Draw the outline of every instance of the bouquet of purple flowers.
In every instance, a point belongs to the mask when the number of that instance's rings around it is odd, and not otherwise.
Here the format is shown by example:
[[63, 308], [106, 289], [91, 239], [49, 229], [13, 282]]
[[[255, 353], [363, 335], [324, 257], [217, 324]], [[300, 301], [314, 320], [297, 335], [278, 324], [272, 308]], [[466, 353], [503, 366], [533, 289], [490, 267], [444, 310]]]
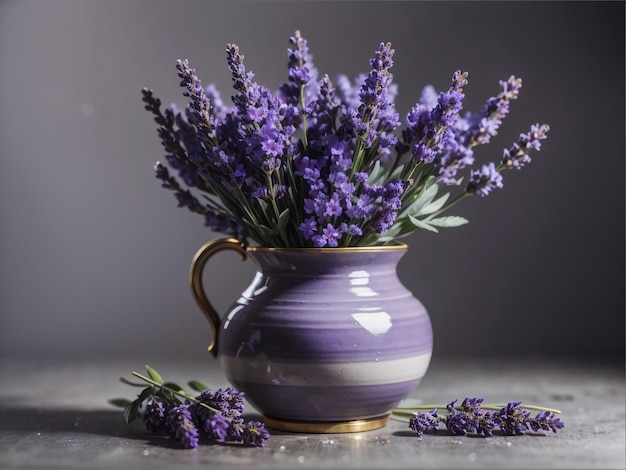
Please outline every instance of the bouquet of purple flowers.
[[[212, 230], [269, 247], [336, 247], [386, 245], [421, 228], [435, 232], [441, 227], [452, 227], [468, 223], [464, 217], [440, 215], [469, 195], [485, 196], [502, 185], [502, 170], [521, 168], [530, 161], [530, 151], [539, 149], [550, 127], [536, 123], [503, 153], [500, 161], [474, 167], [474, 148], [491, 141], [521, 87], [521, 79], [513, 77], [500, 82], [500, 92], [476, 112], [461, 113], [468, 73], [454, 72], [449, 90], [437, 93], [432, 86], [425, 86], [418, 103], [409, 111], [403, 127], [394, 106], [397, 89], [391, 73], [394, 51], [389, 43], [381, 43], [370, 62], [370, 71], [353, 80], [341, 75], [333, 83], [327, 74], [319, 78], [305, 39], [296, 31], [288, 51], [288, 81], [273, 92], [254, 81], [254, 74], [245, 69], [243, 56], [236, 45], [227, 45], [227, 62], [234, 83], [233, 107], [225, 106], [213, 85], [204, 87], [186, 60], [177, 61], [178, 74], [190, 103], [180, 112], [174, 105], [161, 111], [161, 103], [149, 88], [142, 89], [146, 109], [154, 114], [168, 166], [156, 162], [156, 174], [164, 187], [174, 192], [180, 206], [205, 217], [205, 222]], [[443, 188], [457, 188], [454, 197]], [[460, 171], [468, 172], [465, 184]]]

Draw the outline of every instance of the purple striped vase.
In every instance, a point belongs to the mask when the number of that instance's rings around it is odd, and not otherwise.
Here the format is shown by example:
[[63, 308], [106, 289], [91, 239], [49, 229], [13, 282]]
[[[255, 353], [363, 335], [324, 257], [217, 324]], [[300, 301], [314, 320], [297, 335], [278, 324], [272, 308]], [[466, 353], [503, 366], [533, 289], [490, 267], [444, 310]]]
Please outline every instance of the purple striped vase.
[[[397, 264], [407, 249], [406, 245], [383, 247], [280, 249], [245, 246], [236, 239], [220, 239], [207, 244], [199, 250], [192, 264], [190, 280], [194, 297], [214, 328], [214, 339], [209, 349], [220, 362], [228, 379], [264, 417], [267, 427], [294, 432], [351, 432], [375, 429], [385, 425], [392, 409], [416, 387], [427, 370], [432, 350], [432, 328], [426, 309], [402, 284], [396, 275]], [[234, 249], [245, 259], [249, 256], [258, 267], [256, 277], [224, 316], [217, 315], [202, 289], [202, 273], [206, 262], [216, 251]]]

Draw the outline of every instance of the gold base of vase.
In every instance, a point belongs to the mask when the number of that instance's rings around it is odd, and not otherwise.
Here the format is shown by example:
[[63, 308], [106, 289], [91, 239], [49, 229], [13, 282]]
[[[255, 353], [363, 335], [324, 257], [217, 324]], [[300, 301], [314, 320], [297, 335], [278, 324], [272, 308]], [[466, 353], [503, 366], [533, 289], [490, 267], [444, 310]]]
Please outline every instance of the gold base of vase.
[[278, 419], [264, 416], [264, 424], [268, 427], [277, 430], [298, 433], [351, 433], [374, 430], [384, 427], [387, 423], [390, 415], [366, 419], [346, 421], [301, 421]]

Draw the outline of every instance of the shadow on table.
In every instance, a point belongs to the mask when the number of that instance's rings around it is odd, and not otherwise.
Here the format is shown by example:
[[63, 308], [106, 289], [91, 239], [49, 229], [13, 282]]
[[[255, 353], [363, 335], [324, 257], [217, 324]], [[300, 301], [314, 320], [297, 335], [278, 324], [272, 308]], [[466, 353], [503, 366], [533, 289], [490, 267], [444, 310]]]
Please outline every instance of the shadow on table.
[[[126, 439], [140, 440], [149, 445], [175, 449], [183, 449], [180, 445], [171, 439], [165, 434], [155, 434], [146, 429], [141, 420], [126, 424], [121, 410], [98, 410], [70, 409], [44, 410], [33, 408], [21, 407], [17, 408], [0, 408], [0, 437], [22, 436], [44, 434], [86, 435], [110, 437]], [[243, 416], [246, 421], [260, 419], [259, 415], [248, 415]]]

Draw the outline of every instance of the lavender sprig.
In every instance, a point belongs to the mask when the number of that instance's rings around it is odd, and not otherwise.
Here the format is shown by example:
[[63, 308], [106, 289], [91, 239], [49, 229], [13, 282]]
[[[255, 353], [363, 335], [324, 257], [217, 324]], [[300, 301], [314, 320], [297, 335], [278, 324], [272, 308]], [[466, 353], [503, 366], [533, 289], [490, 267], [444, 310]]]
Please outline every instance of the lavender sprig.
[[[524, 434], [531, 430], [535, 432], [542, 430], [556, 432], [564, 427], [564, 423], [556, 416], [561, 411], [534, 405], [524, 405], [519, 401], [510, 402], [505, 405], [491, 404], [483, 404], [484, 399], [466, 397], [460, 405], [456, 405], [456, 399], [444, 406], [437, 406], [425, 405], [414, 407], [398, 407], [392, 412], [403, 419], [408, 419], [409, 428], [415, 432], [420, 439], [429, 430], [436, 432], [443, 425], [451, 435], [464, 435], [468, 433], [491, 437], [496, 430], [510, 436]], [[540, 410], [535, 416], [531, 416], [531, 410]]]
[[187, 91], [183, 95], [190, 98], [190, 110], [191, 124], [195, 126], [203, 134], [202, 139], [214, 138], [215, 129], [214, 124], [213, 106], [206, 93], [199, 79], [195, 74], [195, 70], [189, 67], [188, 59], [177, 61], [176, 66], [178, 70], [178, 75], [181, 80], [180, 85], [186, 87]]
[[500, 81], [501, 91], [497, 96], [489, 98], [481, 111], [473, 113], [467, 113], [456, 128], [460, 142], [466, 147], [472, 147], [481, 144], [486, 144], [490, 143], [491, 137], [495, 136], [505, 117], [509, 114], [511, 101], [517, 99], [522, 85], [522, 79], [511, 76], [507, 81]]
[[519, 140], [509, 148], [504, 150], [502, 159], [500, 163], [500, 168], [507, 168], [521, 169], [525, 164], [530, 163], [531, 159], [529, 154], [530, 150], [540, 151], [541, 145], [541, 141], [547, 138], [547, 134], [551, 127], [547, 125], [534, 124], [531, 128], [529, 132], [524, 134], [520, 134]]
[[[134, 401], [116, 399], [109, 401], [114, 405], [124, 407], [124, 419], [128, 424], [141, 416], [148, 430], [156, 433], [165, 432], [187, 449], [198, 447], [201, 439], [211, 442], [237, 442], [263, 448], [265, 441], [270, 437], [262, 422], [252, 421], [246, 424], [241, 416], [244, 410], [243, 403], [244, 394], [231, 388], [222, 389], [212, 392], [203, 384], [197, 381], [191, 381], [187, 384], [200, 394], [196, 396], [190, 395], [174, 382], [165, 382], [157, 371], [146, 365], [149, 377], [135, 372], [131, 374], [149, 384]], [[134, 386], [142, 387], [144, 386], [121, 378], [124, 383]]]

